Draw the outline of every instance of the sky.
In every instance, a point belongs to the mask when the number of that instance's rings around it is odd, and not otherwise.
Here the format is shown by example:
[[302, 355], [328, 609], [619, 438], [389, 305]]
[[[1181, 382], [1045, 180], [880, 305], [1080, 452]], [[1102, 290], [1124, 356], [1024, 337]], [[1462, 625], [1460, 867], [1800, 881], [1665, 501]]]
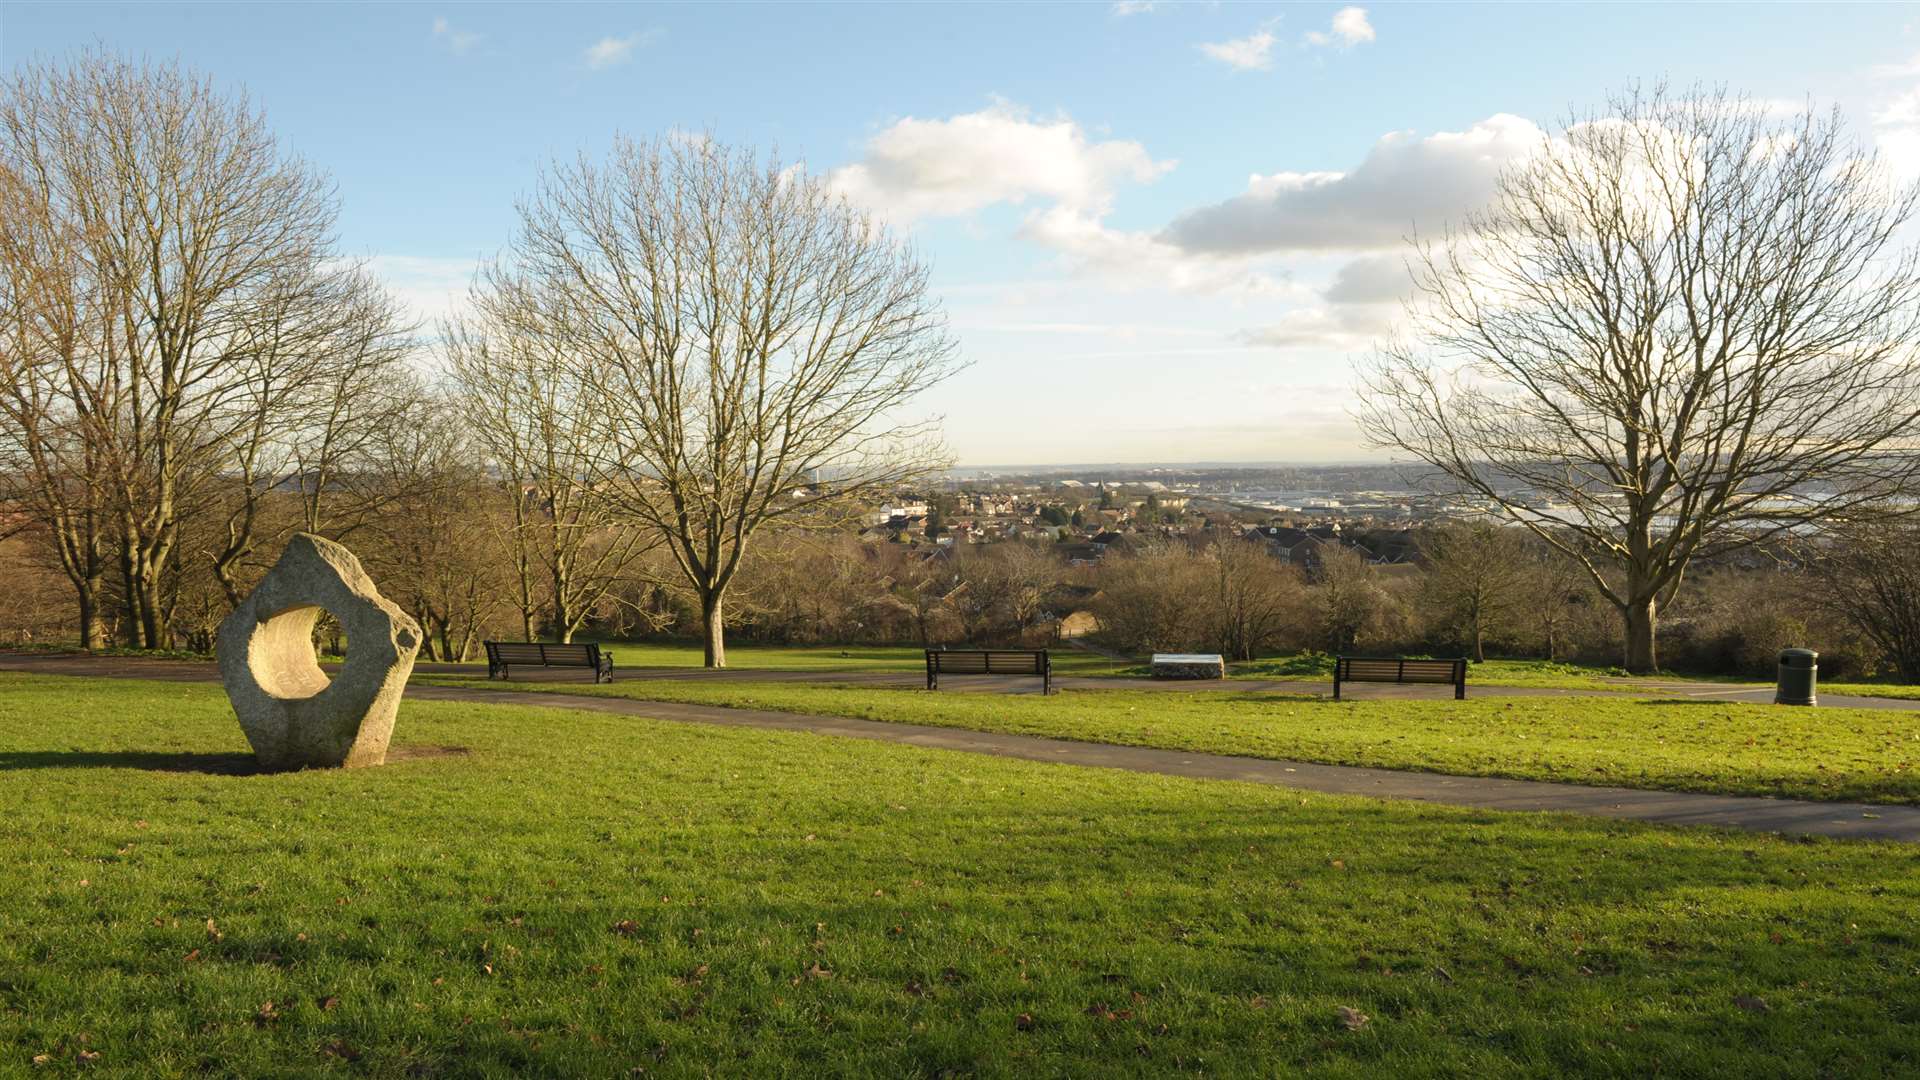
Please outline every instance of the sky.
[[927, 261], [967, 366], [927, 396], [959, 464], [1381, 460], [1352, 423], [1353, 365], [1394, 325], [1408, 235], [1433, 232], [1483, 203], [1497, 170], [1565, 118], [1635, 80], [1726, 86], [1764, 100], [1839, 106], [1858, 140], [1882, 151], [1892, 166], [1920, 177], [1920, 8], [1891, 5], [1533, 5], [1164, 3], [999, 4], [31, 3], [0, 0], [0, 69], [93, 46], [187, 63], [258, 105], [284, 144], [330, 174], [341, 198], [340, 244], [375, 268], [425, 321], [457, 304], [475, 265], [509, 241], [516, 204], [552, 159], [604, 154], [613, 136], [699, 131], [802, 163], [904, 234]]

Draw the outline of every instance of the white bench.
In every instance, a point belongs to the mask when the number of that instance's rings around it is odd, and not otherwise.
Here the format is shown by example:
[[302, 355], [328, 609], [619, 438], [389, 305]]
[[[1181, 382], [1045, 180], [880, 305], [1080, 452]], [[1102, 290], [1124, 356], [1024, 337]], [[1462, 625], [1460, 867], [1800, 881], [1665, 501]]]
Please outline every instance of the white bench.
[[1151, 661], [1151, 677], [1157, 679], [1225, 679], [1225, 665], [1223, 656], [1219, 654], [1189, 654], [1155, 653]]

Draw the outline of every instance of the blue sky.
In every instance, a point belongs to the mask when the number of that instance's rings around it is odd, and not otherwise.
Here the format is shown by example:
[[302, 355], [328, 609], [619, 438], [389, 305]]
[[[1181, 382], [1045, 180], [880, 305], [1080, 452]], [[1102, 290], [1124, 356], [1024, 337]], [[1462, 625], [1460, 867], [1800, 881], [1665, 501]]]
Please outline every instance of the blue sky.
[[1758, 97], [1840, 104], [1860, 137], [1920, 174], [1920, 9], [1883, 5], [1790, 6], [1253, 4], [704, 5], [542, 4], [41, 4], [0, 1], [0, 67], [93, 45], [182, 60], [251, 95], [285, 142], [335, 177], [343, 203], [342, 244], [368, 258], [424, 316], [453, 303], [474, 262], [507, 240], [515, 201], [551, 157], [603, 151], [612, 135], [704, 128], [725, 141], [781, 148], [908, 232], [929, 259], [970, 367], [930, 399], [962, 463], [1369, 459], [1346, 413], [1351, 364], [1390, 323], [1399, 237], [1465, 212], [1500, 162], [1566, 113], [1635, 78], [1725, 84]]

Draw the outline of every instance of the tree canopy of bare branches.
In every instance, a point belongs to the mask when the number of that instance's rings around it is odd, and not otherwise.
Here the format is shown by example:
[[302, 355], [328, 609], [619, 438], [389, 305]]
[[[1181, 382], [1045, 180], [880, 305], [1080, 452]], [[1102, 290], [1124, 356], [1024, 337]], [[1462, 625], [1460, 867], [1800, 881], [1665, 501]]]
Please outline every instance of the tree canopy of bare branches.
[[834, 508], [924, 476], [942, 462], [934, 428], [906, 414], [913, 399], [953, 370], [955, 349], [921, 263], [891, 235], [802, 170], [703, 138], [675, 137], [647, 143], [619, 139], [606, 159], [556, 164], [521, 208], [519, 227], [500, 270], [530, 302], [518, 305], [521, 332], [553, 353], [571, 381], [569, 395], [593, 421], [584, 475], [621, 518], [662, 535], [701, 611], [707, 665], [724, 666], [725, 597], [755, 534], [770, 521], [824, 521]]
[[145, 65], [95, 50], [66, 63], [25, 64], [0, 86], [0, 270], [7, 294], [0, 357], [0, 472], [47, 527], [78, 596], [83, 644], [101, 644], [95, 600], [109, 563], [117, 560], [129, 620], [145, 647], [169, 645], [166, 577], [178, 563], [183, 518], [216, 515], [226, 526], [195, 558], [207, 560], [231, 601], [240, 597], [233, 567], [255, 544], [260, 494], [290, 480], [311, 483], [336, 464], [363, 412], [380, 406], [379, 375], [402, 361], [410, 342], [397, 307], [362, 269], [333, 252], [336, 200], [323, 175], [282, 149], [257, 111], [178, 65]]
[[1619, 95], [1600, 113], [1578, 118], [1501, 176], [1491, 208], [1468, 218], [1438, 243], [1415, 244], [1411, 341], [1384, 346], [1361, 376], [1361, 422], [1371, 441], [1437, 467], [1457, 495], [1494, 504], [1579, 561], [1625, 621], [1625, 665], [1638, 673], [1656, 669], [1656, 613], [1675, 594], [1690, 563], [1830, 516], [1852, 513], [1910, 488], [1920, 468], [1920, 366], [1915, 352], [1920, 275], [1896, 236], [1914, 215], [1916, 190], [1896, 184], [1846, 137], [1837, 116], [1809, 110], [1788, 119], [1725, 91], [1675, 95], [1658, 88]]
[[510, 514], [516, 600], [525, 638], [536, 641], [543, 620], [559, 641], [567, 643], [597, 609], [621, 594], [660, 538], [656, 531], [624, 522], [617, 506], [592, 479], [590, 461], [610, 420], [596, 411], [614, 402], [608, 395], [581, 392], [582, 384], [571, 371], [563, 342], [528, 332], [540, 322], [537, 294], [499, 265], [483, 269], [469, 293], [471, 313], [448, 321], [441, 330], [447, 366], [455, 387], [454, 403], [495, 470]]
[[1920, 526], [1910, 521], [1888, 522], [1866, 521], [1845, 526], [1813, 549], [1807, 564], [1818, 587], [1814, 593], [1819, 604], [1856, 627], [1882, 650], [1904, 683], [1920, 683]]

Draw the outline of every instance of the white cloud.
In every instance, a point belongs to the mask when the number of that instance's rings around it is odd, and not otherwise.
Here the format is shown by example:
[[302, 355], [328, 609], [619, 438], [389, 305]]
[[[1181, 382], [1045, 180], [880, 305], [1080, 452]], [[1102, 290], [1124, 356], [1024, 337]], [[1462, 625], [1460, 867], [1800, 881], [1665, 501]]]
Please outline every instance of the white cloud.
[[1876, 64], [1869, 68], [1869, 74], [1877, 78], [1909, 78], [1920, 75], [1920, 54], [1916, 54], [1905, 61], [1892, 64]]
[[1015, 105], [999, 103], [987, 109], [946, 119], [902, 118], [868, 140], [862, 160], [829, 173], [828, 181], [854, 201], [901, 225], [920, 218], [963, 215], [996, 203], [1021, 203], [1037, 198], [1075, 209], [1103, 210], [1117, 181], [1150, 182], [1174, 167], [1175, 161], [1155, 161], [1140, 143], [1129, 140], [1096, 140], [1069, 117], [1038, 119]]
[[1920, 89], [1913, 89], [1895, 97], [1873, 113], [1872, 122], [1875, 144], [1881, 156], [1894, 171], [1908, 178], [1920, 173]]
[[1271, 53], [1277, 39], [1271, 31], [1264, 28], [1246, 37], [1217, 43], [1202, 43], [1197, 47], [1206, 55], [1237, 70], [1266, 70], [1272, 66]]
[[617, 38], [612, 36], [604, 37], [584, 50], [583, 57], [589, 69], [600, 70], [628, 62], [637, 48], [653, 40], [659, 31], [649, 30]]
[[366, 269], [384, 282], [387, 288], [421, 326], [423, 332], [431, 336], [437, 321], [465, 307], [468, 287], [480, 262], [479, 258], [448, 258], [385, 254], [376, 254], [365, 259]]
[[1303, 37], [1307, 44], [1320, 47], [1337, 46], [1344, 48], [1374, 41], [1376, 34], [1368, 19], [1366, 9], [1356, 6], [1349, 6], [1339, 10], [1333, 17], [1328, 31], [1310, 31]]
[[1189, 254], [1149, 232], [1115, 229], [1104, 222], [1104, 214], [1057, 206], [1027, 216], [1019, 235], [1060, 253], [1069, 269], [1137, 288], [1166, 289], [1183, 293], [1235, 293], [1245, 295], [1274, 294], [1283, 287], [1280, 281], [1249, 266], [1245, 260]]
[[1366, 249], [1398, 246], [1414, 228], [1433, 229], [1485, 204], [1504, 165], [1540, 147], [1543, 135], [1535, 125], [1520, 117], [1499, 113], [1463, 132], [1443, 132], [1421, 138], [1408, 131], [1382, 137], [1359, 165], [1349, 172], [1283, 172], [1250, 178], [1246, 192], [1229, 200], [1186, 213], [1168, 225], [1162, 239], [1190, 253], [1239, 254], [1293, 250]]
[[1138, 14], [1152, 13], [1158, 5], [1157, 0], [1113, 0], [1109, 13], [1115, 17], [1126, 17]]
[[1352, 351], [1366, 349], [1388, 334], [1392, 326], [1392, 309], [1375, 306], [1334, 306], [1300, 307], [1287, 312], [1272, 323], [1234, 333], [1234, 340], [1244, 345], [1272, 348], [1315, 348]]
[[902, 227], [922, 219], [964, 216], [994, 205], [1029, 205], [1016, 235], [1058, 253], [1065, 268], [1119, 284], [1188, 292], [1261, 291], [1272, 281], [1250, 271], [1241, 259], [1188, 254], [1153, 233], [1119, 230], [1108, 225], [1116, 187], [1123, 183], [1150, 183], [1176, 166], [1173, 160], [1157, 160], [1136, 140], [1096, 139], [1068, 116], [1037, 118], [1017, 105], [998, 103], [988, 109], [944, 119], [902, 118], [868, 140], [861, 160], [828, 173], [827, 182], [855, 203]]
[[1397, 253], [1366, 254], [1339, 267], [1332, 282], [1324, 292], [1325, 299], [1331, 303], [1352, 305], [1396, 303], [1410, 292], [1412, 283], [1404, 255]]
[[432, 24], [432, 36], [434, 40], [444, 43], [450, 51], [456, 55], [464, 55], [483, 40], [483, 35], [466, 31], [456, 30], [445, 17], [437, 17]]

